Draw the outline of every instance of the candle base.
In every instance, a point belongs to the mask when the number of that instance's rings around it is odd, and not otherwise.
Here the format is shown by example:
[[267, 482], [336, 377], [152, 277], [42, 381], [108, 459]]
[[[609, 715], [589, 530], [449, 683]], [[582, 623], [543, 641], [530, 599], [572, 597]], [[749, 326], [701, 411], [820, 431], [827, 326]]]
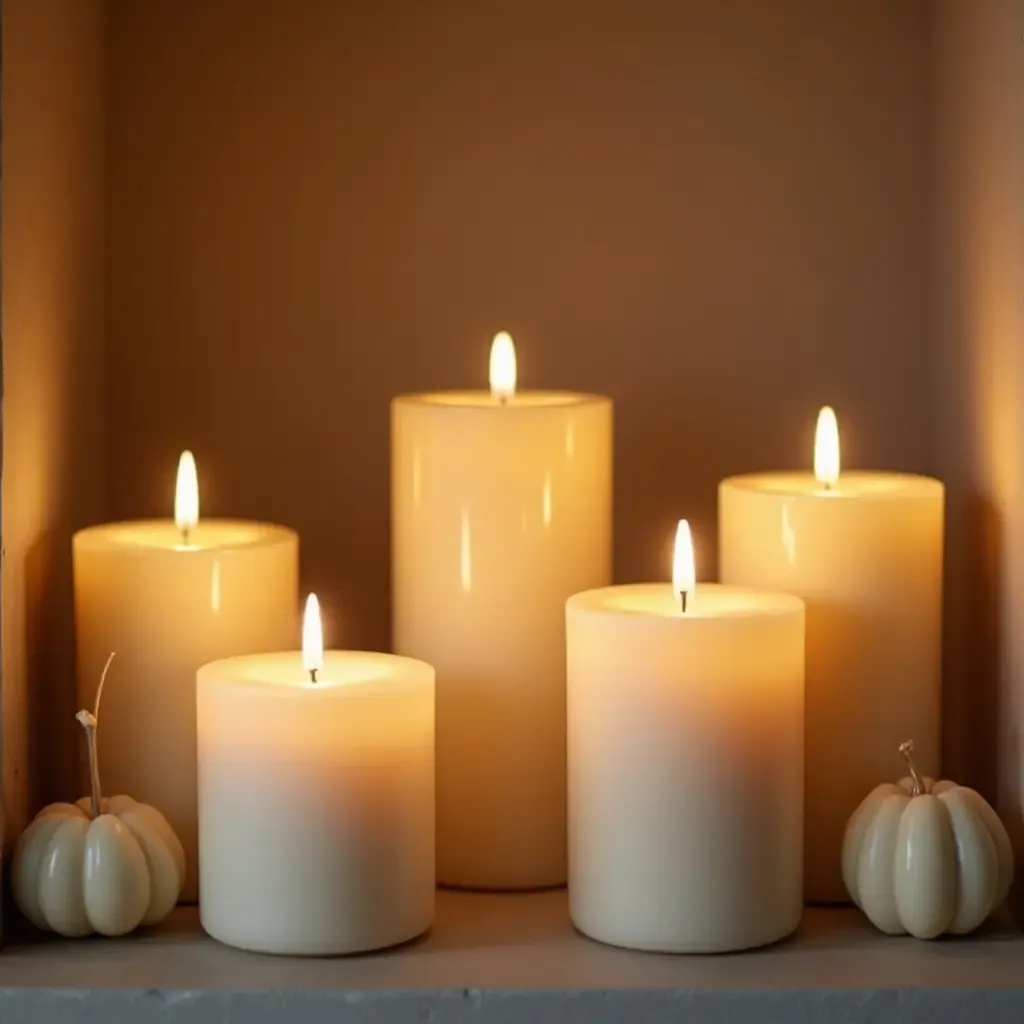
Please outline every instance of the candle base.
[[704, 935], [654, 933], [578, 919], [577, 914], [571, 914], [573, 927], [585, 937], [606, 946], [643, 952], [689, 955], [725, 954], [751, 950], [779, 943], [790, 937], [798, 929], [801, 915], [772, 927], [756, 927], [747, 921], [726, 937], [710, 940]]
[[204, 930], [211, 938], [224, 945], [247, 952], [269, 955], [282, 956], [325, 958], [347, 956], [369, 953], [406, 945], [419, 939], [429, 931], [432, 921], [427, 921], [414, 928], [359, 936], [339, 936], [334, 939], [320, 939], [313, 942], [279, 938], [265, 933], [254, 935], [221, 927], [205, 919], [200, 911], [200, 921]]

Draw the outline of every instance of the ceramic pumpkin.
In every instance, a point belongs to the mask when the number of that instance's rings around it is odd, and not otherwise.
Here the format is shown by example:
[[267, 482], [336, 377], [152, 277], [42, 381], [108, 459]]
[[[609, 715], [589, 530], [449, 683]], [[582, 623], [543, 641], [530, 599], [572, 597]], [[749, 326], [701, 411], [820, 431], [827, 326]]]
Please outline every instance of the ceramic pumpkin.
[[1005, 828], [990, 805], [976, 791], [950, 782], [921, 777], [912, 759], [913, 744], [908, 741], [899, 748], [911, 774], [899, 782], [879, 785], [863, 801], [847, 823], [842, 852], [843, 877], [850, 897], [880, 931], [895, 935], [908, 933], [925, 940], [944, 934], [965, 934], [977, 928], [1006, 897], [1013, 877], [1013, 854]]
[[110, 662], [109, 658], [97, 693], [96, 712], [80, 711], [76, 717], [87, 732], [92, 793], [75, 804], [59, 803], [43, 808], [19, 839], [15, 851], [12, 878], [13, 895], [20, 910], [38, 928], [77, 938], [94, 932], [116, 936], [162, 920], [176, 904], [185, 876], [185, 858], [182, 846], [165, 818], [154, 808], [125, 796], [101, 798], [96, 743], [99, 703]]

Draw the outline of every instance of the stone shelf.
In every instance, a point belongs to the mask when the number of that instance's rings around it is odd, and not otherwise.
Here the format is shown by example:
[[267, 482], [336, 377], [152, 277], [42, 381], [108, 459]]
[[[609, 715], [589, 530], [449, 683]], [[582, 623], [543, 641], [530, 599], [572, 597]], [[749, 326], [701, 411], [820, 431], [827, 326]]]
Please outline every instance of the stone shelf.
[[753, 953], [707, 957], [648, 955], [607, 948], [575, 934], [568, 920], [565, 892], [502, 896], [441, 892], [435, 929], [421, 940], [387, 953], [329, 960], [277, 958], [243, 953], [217, 944], [202, 934], [195, 909], [179, 909], [161, 928], [126, 939], [16, 941], [0, 952], [0, 1019], [6, 1024], [139, 1021], [182, 1022], [357, 1022], [361, 1024], [459, 1024], [477, 1022], [540, 1024], [646, 1024], [661, 1020], [763, 1024], [779, 1021], [826, 1023], [860, 1021], [941, 1024], [946, 1021], [1018, 1022], [1024, 1018], [1024, 939], [1005, 914], [973, 938], [930, 943], [881, 937], [851, 909], [809, 909], [799, 933], [790, 941]]

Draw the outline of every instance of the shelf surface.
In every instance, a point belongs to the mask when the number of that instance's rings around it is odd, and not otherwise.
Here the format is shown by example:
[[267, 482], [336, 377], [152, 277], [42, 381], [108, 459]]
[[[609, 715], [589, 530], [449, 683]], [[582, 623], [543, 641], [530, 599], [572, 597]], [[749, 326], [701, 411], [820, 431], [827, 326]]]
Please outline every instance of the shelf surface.
[[652, 1021], [666, 1015], [689, 1021], [763, 1022], [777, 1020], [959, 1021], [965, 1013], [989, 1022], [1024, 1019], [1024, 939], [1004, 913], [973, 937], [932, 942], [881, 937], [852, 909], [808, 909], [801, 930], [789, 941], [752, 953], [696, 957], [633, 953], [603, 946], [576, 934], [568, 920], [566, 894], [492, 895], [440, 892], [435, 928], [423, 939], [389, 952], [338, 959], [297, 959], [248, 954], [219, 945], [202, 934], [195, 909], [181, 908], [160, 928], [124, 939], [44, 940], [11, 943], [0, 954], [0, 1019], [13, 1021], [102, 1020], [214, 1021], [239, 1014], [256, 1023], [286, 1015], [297, 1022], [326, 1020], [447, 1022], [478, 1021]]

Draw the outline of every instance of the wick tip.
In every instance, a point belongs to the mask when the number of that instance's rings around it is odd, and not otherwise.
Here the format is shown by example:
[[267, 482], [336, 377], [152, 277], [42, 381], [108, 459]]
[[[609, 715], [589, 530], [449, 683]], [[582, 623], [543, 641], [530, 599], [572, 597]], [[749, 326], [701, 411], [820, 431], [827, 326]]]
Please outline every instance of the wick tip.
[[313, 684], [317, 682], [317, 668], [313, 668], [309, 670], [310, 674], [310, 679]]

